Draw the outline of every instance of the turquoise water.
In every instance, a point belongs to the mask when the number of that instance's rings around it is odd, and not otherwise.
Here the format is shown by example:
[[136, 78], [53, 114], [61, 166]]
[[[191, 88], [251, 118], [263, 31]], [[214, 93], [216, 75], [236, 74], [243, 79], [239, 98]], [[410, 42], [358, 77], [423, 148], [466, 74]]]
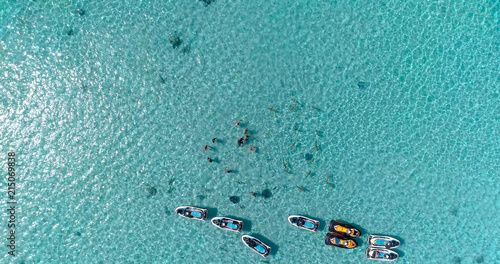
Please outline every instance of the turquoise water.
[[[218, 0], [207, 6], [198, 1], [4, 1], [0, 2], [0, 154], [5, 163], [7, 151], [15, 151], [18, 158], [17, 257], [12, 258], [2, 246], [1, 263], [182, 263], [258, 263], [264, 259], [244, 246], [238, 233], [222, 231], [209, 223], [181, 218], [173, 212], [178, 205], [194, 205], [210, 209], [211, 215], [230, 216], [245, 220], [250, 233], [274, 247], [268, 263], [376, 263], [365, 259], [367, 234], [393, 235], [403, 240], [398, 263], [499, 263], [500, 209], [500, 80], [498, 69], [500, 62], [500, 4], [496, 1], [274, 1], [234, 1]], [[351, 251], [327, 246], [323, 242], [330, 219], [342, 220], [363, 228], [359, 247]], [[286, 221], [290, 214], [303, 214], [322, 221], [321, 231], [314, 233], [295, 228]], [[257, 154], [236, 144], [247, 127]], [[271, 198], [252, 197], [249, 192], [260, 192], [271, 189]], [[2, 214], [1, 237], [7, 236], [7, 213]], [[170, 39], [176, 34], [183, 43], [173, 49]], [[234, 205], [228, 197], [239, 196], [241, 201]], [[207, 143], [215, 149], [207, 153], [202, 149]], [[284, 173], [283, 162], [287, 163], [291, 174]], [[221, 139], [223, 143], [211, 144], [212, 137]], [[242, 119], [242, 127], [234, 128], [235, 121]], [[207, 157], [217, 158], [218, 163], [208, 163]], [[226, 167], [236, 171], [230, 175], [223, 172]], [[0, 203], [6, 209], [6, 192]], [[306, 154], [311, 154], [314, 162], [306, 161]], [[333, 189], [325, 183], [327, 173]], [[78, 15], [77, 8], [85, 10], [85, 15]]]

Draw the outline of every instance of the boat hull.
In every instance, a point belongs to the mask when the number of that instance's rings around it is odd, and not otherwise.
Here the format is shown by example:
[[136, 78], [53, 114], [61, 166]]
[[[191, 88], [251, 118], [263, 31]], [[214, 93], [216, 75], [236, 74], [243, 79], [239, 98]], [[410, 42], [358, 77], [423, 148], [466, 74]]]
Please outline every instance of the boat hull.
[[[332, 233], [328, 233], [325, 238], [325, 244], [328, 245], [337, 247], [341, 248], [352, 249], [357, 247], [357, 242], [354, 240], [345, 236], [344, 235], [339, 233], [334, 232]], [[348, 243], [347, 245], [344, 243]]]
[[388, 236], [373, 235], [369, 235], [368, 238], [368, 245], [369, 247], [382, 248], [391, 249], [398, 248], [401, 244], [399, 240], [395, 238]]
[[[292, 215], [288, 217], [288, 222], [294, 226], [299, 228], [313, 232], [317, 231], [319, 227], [319, 221], [303, 216], [296, 215]], [[300, 224], [300, 220], [304, 221], [304, 224]]]
[[175, 211], [178, 215], [184, 217], [184, 218], [193, 219], [201, 221], [205, 221], [207, 218], [208, 214], [208, 210], [203, 208], [202, 208], [187, 206], [176, 207]]
[[366, 258], [371, 260], [386, 261], [384, 262], [394, 261], [398, 259], [399, 257], [398, 253], [394, 251], [387, 249], [368, 247], [366, 253]]
[[[343, 223], [338, 221], [332, 220], [329, 225], [329, 231], [332, 232], [336, 232], [344, 234], [346, 236], [353, 237], [351, 238], [356, 238], [360, 236], [361, 234], [361, 232], [359, 230], [348, 224]], [[351, 231], [351, 233], [350, 234], [343, 231], [343, 229], [347, 229]]]
[[211, 223], [218, 228], [225, 230], [236, 232], [242, 232], [243, 226], [243, 221], [238, 220], [224, 217], [216, 217], [211, 219]]
[[241, 239], [244, 244], [252, 250], [260, 255], [265, 258], [269, 255], [271, 251], [271, 247], [270, 247], [261, 241], [254, 237], [247, 235], [243, 235]]

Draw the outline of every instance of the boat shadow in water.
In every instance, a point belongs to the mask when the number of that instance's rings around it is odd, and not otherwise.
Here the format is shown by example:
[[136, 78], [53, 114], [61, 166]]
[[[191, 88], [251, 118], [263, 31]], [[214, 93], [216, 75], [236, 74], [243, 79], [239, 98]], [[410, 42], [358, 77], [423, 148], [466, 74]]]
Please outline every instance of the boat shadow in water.
[[222, 216], [224, 217], [231, 218], [237, 220], [243, 221], [243, 227], [242, 232], [250, 232], [251, 230], [252, 225], [252, 221], [251, 221], [247, 219], [236, 216], [230, 215], [225, 215], [227, 216]]
[[269, 255], [275, 255], [279, 248], [279, 246], [274, 243], [266, 238], [259, 234], [251, 233], [252, 234], [248, 234], [258, 239], [270, 247], [271, 247], [271, 251]]

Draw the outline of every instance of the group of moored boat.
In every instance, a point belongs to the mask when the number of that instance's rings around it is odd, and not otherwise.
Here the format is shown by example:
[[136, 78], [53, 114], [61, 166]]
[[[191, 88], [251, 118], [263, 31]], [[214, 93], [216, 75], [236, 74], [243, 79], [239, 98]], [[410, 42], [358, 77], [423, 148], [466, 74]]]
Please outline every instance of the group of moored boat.
[[368, 247], [366, 253], [366, 257], [369, 259], [385, 261], [393, 261], [399, 258], [398, 253], [390, 249], [396, 248], [400, 246], [400, 241], [392, 237], [388, 236], [373, 235], [369, 235], [368, 240]]
[[[361, 232], [352, 226], [335, 220], [332, 220], [329, 225], [329, 232], [325, 238], [325, 244], [328, 245], [343, 248], [351, 249], [356, 248], [358, 244], [354, 239], [360, 236]], [[398, 259], [399, 255], [394, 251], [390, 250], [390, 249], [399, 247], [400, 241], [394, 238], [387, 236], [369, 235], [368, 240], [368, 244], [369, 246], [366, 252], [366, 257], [373, 260], [392, 261]], [[288, 221], [295, 226], [309, 231], [316, 232], [319, 227], [319, 221], [303, 216], [293, 215], [288, 217]]]
[[[359, 245], [354, 238], [357, 238], [362, 234], [358, 229], [350, 225], [332, 219], [329, 225], [329, 232], [325, 238], [325, 244], [341, 248], [351, 249], [355, 248]], [[400, 241], [393, 237], [376, 235], [368, 235], [368, 247], [366, 253], [366, 258], [374, 260], [389, 261], [397, 260], [399, 256], [397, 252], [390, 250], [400, 246]], [[304, 216], [296, 215], [292, 215], [288, 217], [288, 222], [298, 228], [314, 232], [318, 230], [320, 225], [319, 221]], [[271, 252], [271, 247], [254, 237], [248, 235], [244, 235], [240, 238], [244, 244], [255, 252], [266, 258]], [[225, 217], [215, 217], [211, 219], [211, 223], [215, 226], [222, 229], [241, 233], [243, 228], [243, 221], [238, 220]], [[207, 220], [208, 212], [206, 209], [188, 206], [176, 207], [176, 213], [182, 217], [203, 221]]]
[[[400, 247], [400, 241], [392, 237], [376, 235], [369, 235], [368, 240], [368, 247], [366, 253], [366, 258], [371, 260], [394, 261], [398, 259], [399, 257], [398, 253], [389, 249]], [[334, 220], [330, 222], [329, 229], [330, 233], [326, 234], [325, 242], [326, 244], [338, 247], [351, 249], [357, 247], [357, 242], [352, 238], [356, 238], [362, 235], [360, 231], [352, 226], [338, 221]]]
[[[243, 229], [244, 222], [243, 221], [230, 218], [226, 217], [215, 217], [211, 219], [211, 223], [215, 226], [221, 229], [241, 233]], [[264, 257], [267, 257], [271, 251], [271, 247], [270, 247], [258, 239], [252, 236], [248, 235], [244, 235], [240, 238], [244, 244], [255, 252]], [[199, 220], [204, 221], [207, 219], [208, 213], [207, 209], [200, 208], [188, 206], [182, 206], [175, 209], [176, 213], [181, 216], [186, 218]]]

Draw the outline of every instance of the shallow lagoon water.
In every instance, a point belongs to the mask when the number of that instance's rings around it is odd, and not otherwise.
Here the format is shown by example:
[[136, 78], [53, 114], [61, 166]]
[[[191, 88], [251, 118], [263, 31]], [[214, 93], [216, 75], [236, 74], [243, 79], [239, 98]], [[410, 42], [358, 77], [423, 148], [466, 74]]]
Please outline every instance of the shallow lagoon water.
[[[400, 263], [500, 263], [498, 250], [500, 197], [499, 86], [499, 4], [494, 1], [461, 1], [452, 3], [429, 1], [371, 3], [367, 1], [274, 1], [215, 1], [208, 6], [197, 1], [22, 1], [0, 3], [0, 53], [2, 81], [0, 85], [1, 156], [14, 149], [19, 159], [18, 257], [14, 258], [1, 251], [2, 263], [180, 263], [257, 263], [263, 259], [243, 245], [238, 234], [215, 229], [210, 223], [182, 219], [173, 213], [175, 206], [194, 205], [211, 209], [211, 214], [246, 219], [251, 233], [274, 247], [268, 263], [372, 263], [364, 258], [367, 233], [392, 235], [402, 239]], [[324, 246], [325, 224], [334, 218], [362, 227], [361, 246], [351, 251]], [[294, 228], [285, 220], [289, 214], [303, 214], [323, 221], [322, 230], [316, 234]], [[245, 127], [258, 153], [249, 153], [248, 146], [236, 147]], [[202, 149], [214, 136], [221, 140], [210, 153]], [[249, 195], [267, 189], [271, 191], [269, 199]], [[170, 41], [175, 34], [183, 42], [175, 49]], [[229, 196], [240, 196], [238, 204], [231, 203]], [[218, 162], [208, 164], [207, 157], [217, 158]], [[288, 163], [290, 174], [284, 172], [283, 162]], [[235, 121], [242, 119], [241, 128], [234, 128]], [[226, 167], [236, 171], [230, 174], [223, 173]], [[84, 15], [78, 14], [77, 7], [86, 10]], [[325, 183], [327, 173], [333, 189]]]

